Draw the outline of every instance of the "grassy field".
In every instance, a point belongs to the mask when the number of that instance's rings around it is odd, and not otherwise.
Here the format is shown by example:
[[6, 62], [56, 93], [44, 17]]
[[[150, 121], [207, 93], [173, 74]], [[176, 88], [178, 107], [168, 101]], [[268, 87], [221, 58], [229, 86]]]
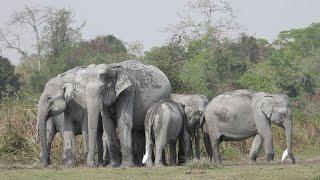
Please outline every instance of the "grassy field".
[[115, 168], [88, 168], [84, 167], [70, 168], [65, 168], [62, 166], [51, 166], [47, 168], [43, 168], [37, 165], [4, 165], [0, 166], [0, 179], [78, 179], [104, 179], [108, 178], [115, 179], [189, 179], [283, 179], [320, 179], [320, 161], [311, 161], [309, 162], [301, 162], [295, 165], [283, 164], [274, 164], [272, 165], [260, 164], [252, 166], [245, 164], [227, 164], [219, 166], [207, 165], [194, 163], [191, 165], [171, 167], [153, 168], [131, 168], [127, 169]]

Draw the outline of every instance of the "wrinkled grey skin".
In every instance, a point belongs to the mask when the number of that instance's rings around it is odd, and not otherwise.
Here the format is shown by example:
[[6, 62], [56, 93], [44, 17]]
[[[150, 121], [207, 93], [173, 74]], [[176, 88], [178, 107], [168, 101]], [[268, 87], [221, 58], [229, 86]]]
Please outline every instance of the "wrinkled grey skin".
[[[121, 165], [124, 167], [134, 166], [133, 162], [131, 130], [144, 131], [144, 118], [148, 107], [162, 99], [170, 98], [171, 85], [165, 74], [154, 66], [143, 64], [134, 60], [120, 63], [110, 64], [90, 65], [86, 67], [78, 67], [61, 74], [54, 78], [48, 82], [38, 104], [42, 104], [38, 110], [38, 117], [39, 121], [38, 126], [43, 156], [42, 161], [44, 165], [48, 164], [47, 158], [46, 135], [46, 122], [49, 115], [56, 115], [63, 112], [71, 100], [88, 111], [88, 134], [89, 136], [87, 166], [96, 166], [94, 160], [94, 151], [95, 151], [99, 117], [102, 117], [104, 133], [104, 139], [108, 147], [110, 162], [110, 166], [118, 166], [122, 154], [122, 160]], [[46, 90], [50, 87], [53, 90]], [[119, 139], [117, 138], [118, 133]]]
[[[72, 117], [71, 122], [73, 134], [65, 133], [64, 129], [65, 130], [64, 126], [69, 123], [64, 122], [64, 115], [63, 113], [56, 116], [53, 116], [48, 119], [46, 128], [47, 134], [48, 162], [50, 165], [51, 146], [55, 136], [58, 132], [62, 133], [63, 141], [63, 160], [65, 165], [71, 166], [75, 165], [76, 160], [74, 146], [75, 143], [74, 136], [81, 135], [85, 132], [86, 136], [83, 136], [83, 145], [84, 143], [83, 158], [85, 159], [87, 158], [88, 148], [88, 138], [87, 133], [88, 135], [87, 122], [87, 116], [85, 111], [79, 111], [73, 114]], [[97, 139], [98, 145], [98, 159], [99, 165], [104, 165], [103, 156], [102, 158], [103, 153], [102, 138], [102, 128], [100, 128]], [[39, 155], [42, 157], [42, 154]]]
[[286, 95], [280, 94], [269, 94], [261, 92], [253, 92], [246, 90], [238, 90], [231, 92], [225, 93], [216, 97], [209, 103], [204, 112], [202, 121], [204, 136], [204, 140], [210, 160], [213, 158], [214, 162], [220, 163], [219, 146], [220, 142], [225, 141], [237, 141], [244, 140], [250, 137], [254, 136], [254, 138], [250, 153], [250, 164], [255, 163], [261, 144], [264, 143], [264, 147], [267, 157], [267, 162], [273, 162], [274, 158], [273, 140], [272, 139], [271, 123], [283, 128], [285, 131], [288, 156], [292, 163], [295, 163], [295, 159], [292, 152], [292, 111], [290, 106], [289, 99]]
[[146, 141], [145, 154], [142, 161], [147, 167], [151, 167], [153, 165], [152, 158], [152, 153], [154, 142], [155, 144], [155, 166], [163, 166], [165, 163], [164, 149], [167, 144], [171, 145], [170, 146], [170, 165], [176, 165], [177, 161], [176, 152], [176, 143], [179, 138], [179, 155], [183, 154], [185, 159], [190, 151], [190, 145], [189, 136], [186, 127], [186, 117], [182, 106], [170, 100], [163, 100], [157, 103], [156, 103], [150, 107], [146, 115], [145, 124], [145, 131]]
[[[52, 141], [53, 136], [49, 133], [47, 134], [47, 123], [48, 119], [55, 116], [63, 113], [63, 127], [64, 149], [64, 154], [67, 158], [66, 162], [70, 165], [74, 165], [75, 161], [74, 148], [74, 128], [73, 121], [81, 121], [85, 118], [83, 113], [85, 110], [68, 96], [67, 88], [73, 80], [75, 76], [74, 75], [75, 69], [74, 69], [59, 75], [53, 78], [47, 82], [45, 87], [40, 98], [38, 106], [37, 123], [38, 137], [40, 141], [41, 147], [41, 160], [44, 165], [48, 165], [50, 162], [48, 147], [47, 148], [48, 142]], [[84, 138], [84, 143], [85, 149], [88, 149], [88, 138], [87, 123], [82, 123], [81, 131]], [[52, 126], [54, 122], [50, 121], [48, 125]], [[55, 129], [51, 129], [52, 132]]]
[[187, 119], [187, 127], [188, 131], [193, 139], [194, 139], [195, 146], [195, 150], [196, 158], [200, 160], [200, 147], [199, 143], [200, 139], [200, 120], [203, 112], [209, 101], [208, 100], [206, 96], [202, 95], [197, 95], [177, 94], [171, 94], [171, 100], [177, 103], [184, 105], [184, 111], [186, 115]]
[[144, 119], [148, 107], [159, 100], [169, 98], [171, 91], [171, 85], [165, 74], [154, 66], [143, 64], [137, 61], [126, 61], [120, 63], [105, 65], [106, 64], [88, 66], [86, 70], [78, 72], [75, 81], [75, 85], [72, 90], [75, 99], [79, 99], [79, 102], [84, 101], [88, 112], [89, 148], [87, 163], [90, 166], [95, 166], [93, 155], [95, 149], [98, 123], [98, 118], [101, 114], [102, 118], [103, 126], [109, 152], [111, 166], [118, 166], [119, 158], [119, 143], [117, 137], [117, 133], [119, 138], [122, 158], [121, 167], [127, 167], [134, 166], [132, 150], [132, 130], [137, 131], [144, 131]]

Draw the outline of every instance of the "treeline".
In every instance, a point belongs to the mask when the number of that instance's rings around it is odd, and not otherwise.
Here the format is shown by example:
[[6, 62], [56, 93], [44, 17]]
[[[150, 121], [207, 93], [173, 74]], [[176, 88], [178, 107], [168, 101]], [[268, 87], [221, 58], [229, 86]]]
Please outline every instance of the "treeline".
[[[294, 148], [298, 150], [309, 146], [318, 147], [320, 140], [312, 135], [320, 133], [320, 23], [314, 23], [308, 27], [284, 31], [278, 34], [277, 38], [271, 43], [264, 39], [240, 33], [237, 38], [232, 38], [223, 32], [234, 29], [234, 26], [230, 26], [232, 19], [227, 22], [217, 25], [214, 20], [209, 18], [199, 19], [198, 23], [182, 20], [177, 24], [168, 28], [168, 32], [171, 37], [165, 45], [153, 48], [141, 54], [143, 47], [140, 43], [126, 43], [112, 35], [102, 35], [90, 40], [83, 39], [81, 32], [83, 25], [76, 25], [72, 12], [64, 9], [33, 9], [27, 7], [19, 13], [31, 13], [43, 16], [46, 20], [39, 27], [33, 50], [29, 51], [22, 50], [15, 39], [9, 39], [1, 30], [0, 40], [9, 42], [6, 48], [17, 49], [22, 56], [19, 66], [13, 67], [6, 58], [0, 57], [0, 97], [2, 101], [0, 115], [0, 125], [5, 131], [0, 132], [0, 156], [9, 153], [24, 154], [29, 151], [32, 157], [38, 156], [38, 149], [34, 148], [34, 133], [30, 133], [25, 127], [35, 127], [36, 102], [46, 82], [51, 78], [74, 67], [96, 63], [109, 63], [118, 62], [130, 59], [137, 59], [160, 68], [169, 78], [172, 84], [174, 92], [206, 95], [210, 98], [227, 91], [242, 88], [273, 93], [284, 93], [291, 97], [295, 111], [294, 118], [295, 129], [299, 130], [295, 133]], [[201, 6], [191, 6], [192, 10], [206, 9]], [[11, 24], [21, 26], [18, 18]], [[22, 121], [29, 126], [21, 126]], [[284, 141], [279, 138], [275, 141]], [[211, 14], [215, 12], [208, 9]], [[245, 145], [245, 149], [250, 149]]]

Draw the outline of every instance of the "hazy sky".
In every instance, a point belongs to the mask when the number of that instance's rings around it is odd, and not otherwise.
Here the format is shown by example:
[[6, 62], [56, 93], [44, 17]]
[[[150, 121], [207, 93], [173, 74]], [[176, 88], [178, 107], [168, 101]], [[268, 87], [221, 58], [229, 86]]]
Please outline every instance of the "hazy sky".
[[[168, 37], [166, 33], [161, 32], [168, 24], [172, 24], [178, 21], [177, 12], [182, 10], [187, 0], [89, 0], [1, 0], [0, 13], [0, 26], [2, 26], [7, 20], [12, 11], [16, 11], [20, 9], [25, 5], [34, 6], [47, 6], [45, 5], [73, 10], [76, 19], [79, 24], [85, 20], [86, 24], [83, 30], [83, 35], [85, 39], [93, 38], [98, 35], [113, 34], [117, 37], [126, 42], [142, 41], [146, 51], [154, 46], [158, 46], [165, 43]], [[320, 0], [231, 0], [234, 11], [237, 18], [237, 22], [244, 27], [245, 31], [249, 34], [265, 38], [272, 41], [279, 32], [283, 30], [308, 26], [311, 22], [320, 22]], [[2, 55], [6, 56], [16, 64], [19, 60], [19, 56], [12, 51], [2, 50]]]

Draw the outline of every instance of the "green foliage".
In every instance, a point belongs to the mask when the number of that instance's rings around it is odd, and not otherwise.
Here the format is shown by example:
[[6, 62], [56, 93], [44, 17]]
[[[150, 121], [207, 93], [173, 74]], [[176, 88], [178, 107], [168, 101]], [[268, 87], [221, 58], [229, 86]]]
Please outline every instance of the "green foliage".
[[[282, 43], [282, 47], [279, 49], [273, 49], [271, 55], [263, 62], [261, 62], [257, 65], [253, 65], [241, 78], [238, 82], [241, 87], [262, 91], [273, 92], [282, 92], [287, 94], [291, 97], [295, 97], [307, 95], [314, 95], [319, 87], [319, 67], [320, 62], [319, 58], [320, 54], [320, 49], [315, 49], [317, 46], [314, 41], [307, 41], [303, 38], [310, 37], [306, 33], [310, 33], [309, 30], [293, 30], [280, 33], [279, 37], [280, 39], [276, 40], [276, 45], [285, 40], [282, 39], [292, 39], [286, 44]], [[320, 26], [316, 25], [312, 25], [310, 28], [314, 29], [316, 26], [320, 31]], [[299, 44], [299, 48], [303, 49], [304, 54], [300, 53], [300, 49], [297, 49], [297, 44]]]
[[4, 96], [8, 96], [12, 95], [13, 92], [18, 90], [20, 89], [20, 85], [18, 81], [19, 79], [19, 75], [14, 74], [15, 67], [12, 65], [8, 59], [1, 56], [0, 57], [0, 101]]
[[177, 92], [183, 92], [184, 87], [185, 89], [185, 84], [184, 84], [179, 76], [179, 72], [187, 58], [187, 54], [185, 50], [182, 46], [175, 44], [170, 44], [160, 47], [155, 47], [153, 48], [149, 51], [145, 52], [145, 55], [143, 60], [147, 63], [154, 65], [163, 71], [168, 77], [172, 85], [174, 90]]

